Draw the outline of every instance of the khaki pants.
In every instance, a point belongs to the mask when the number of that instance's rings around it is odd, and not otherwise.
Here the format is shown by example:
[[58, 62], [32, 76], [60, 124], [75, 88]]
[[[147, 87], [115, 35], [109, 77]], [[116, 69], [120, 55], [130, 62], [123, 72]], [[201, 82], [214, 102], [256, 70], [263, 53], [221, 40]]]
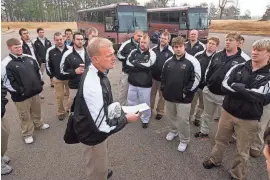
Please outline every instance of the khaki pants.
[[127, 98], [129, 85], [128, 80], [128, 74], [123, 72], [122, 72], [120, 80], [120, 87], [119, 102], [122, 106], [127, 105]]
[[[69, 110], [70, 105], [69, 98], [69, 93], [68, 80], [58, 80], [58, 79], [54, 77], [53, 79], [54, 85], [56, 87], [54, 87], [56, 98], [58, 110], [57, 108], [57, 114], [58, 116], [63, 114], [65, 113], [65, 109], [66, 107], [66, 110]], [[64, 101], [65, 99], [66, 103], [65, 107], [64, 106]], [[66, 95], [65, 97], [65, 93], [66, 91]]]
[[264, 147], [264, 142], [263, 138], [265, 130], [269, 127], [270, 127], [270, 104], [266, 106], [265, 105], [263, 112], [263, 114], [259, 123], [259, 131], [255, 138], [255, 139], [251, 147], [251, 149], [255, 150], [260, 151], [262, 152]]
[[41, 63], [40, 70], [43, 75], [44, 73], [46, 63]]
[[42, 126], [43, 125], [43, 121], [41, 118], [41, 108], [40, 99], [39, 95], [36, 95], [36, 96], [29, 98], [21, 102], [15, 102], [16, 107], [18, 112], [21, 123], [22, 136], [24, 137], [28, 136], [32, 136], [34, 131], [34, 128], [38, 128]]
[[78, 89], [69, 89], [69, 102], [68, 107], [69, 105], [69, 111], [73, 103], [74, 99], [76, 96]]
[[200, 132], [204, 134], [209, 134], [209, 126], [213, 119], [215, 114], [216, 109], [218, 108], [222, 108], [222, 107], [224, 96], [217, 95], [210, 92], [207, 86], [203, 90], [203, 95], [204, 111], [202, 117], [201, 123]]
[[5, 118], [2, 118], [1, 121], [1, 156], [4, 156], [7, 150], [8, 142], [8, 138], [10, 133], [10, 129], [7, 121]]
[[167, 101], [165, 101], [166, 107], [166, 113], [170, 128], [170, 132], [177, 133], [179, 133], [179, 136], [180, 142], [187, 144], [190, 142], [190, 128], [189, 119], [188, 115], [189, 115], [190, 104], [186, 104], [174, 103]]
[[243, 120], [235, 117], [223, 110], [221, 117], [219, 121], [217, 132], [215, 138], [215, 144], [210, 155], [210, 160], [216, 165], [221, 165], [223, 158], [224, 153], [228, 145], [232, 135], [235, 130], [236, 136], [236, 147], [237, 149], [232, 168], [230, 171], [232, 177], [242, 180], [244, 179], [247, 171], [249, 155], [250, 147], [259, 129], [259, 125], [257, 120]]
[[107, 180], [108, 170], [108, 143], [106, 139], [105, 141], [101, 143], [94, 146], [89, 146], [85, 145], [84, 156], [86, 162], [86, 166], [87, 180]]
[[[193, 117], [194, 115], [196, 120], [201, 120], [201, 117], [204, 110], [203, 97], [203, 93], [201, 89], [198, 89], [194, 96], [193, 100], [192, 100], [190, 112], [189, 117], [190, 120], [193, 120]], [[198, 101], [199, 99], [199, 103], [197, 103]], [[195, 113], [195, 109], [196, 107], [196, 111]]]
[[156, 110], [157, 114], [164, 115], [164, 111], [165, 101], [162, 95], [162, 93], [160, 89], [161, 82], [159, 81], [154, 80], [156, 79], [152, 79], [153, 85], [152, 83], [151, 94], [151, 99], [150, 97], [151, 105], [151, 109], [153, 110], [155, 106], [156, 95], [158, 91], [159, 97], [159, 98]]

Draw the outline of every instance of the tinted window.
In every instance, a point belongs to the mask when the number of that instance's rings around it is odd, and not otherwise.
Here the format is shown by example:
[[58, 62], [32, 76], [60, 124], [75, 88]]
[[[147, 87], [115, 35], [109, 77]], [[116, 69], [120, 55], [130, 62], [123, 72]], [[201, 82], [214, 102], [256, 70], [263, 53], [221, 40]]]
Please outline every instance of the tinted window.
[[177, 12], [170, 12], [169, 15], [169, 22], [172, 23], [179, 23], [179, 13]]
[[155, 13], [151, 13], [152, 22], [153, 21], [160, 21], [159, 16], [159, 12], [153, 12]]
[[160, 21], [166, 23], [168, 22], [168, 17], [169, 13], [167, 12], [160, 12]]
[[98, 12], [98, 21], [99, 23], [103, 23], [104, 21], [103, 16], [103, 12]]

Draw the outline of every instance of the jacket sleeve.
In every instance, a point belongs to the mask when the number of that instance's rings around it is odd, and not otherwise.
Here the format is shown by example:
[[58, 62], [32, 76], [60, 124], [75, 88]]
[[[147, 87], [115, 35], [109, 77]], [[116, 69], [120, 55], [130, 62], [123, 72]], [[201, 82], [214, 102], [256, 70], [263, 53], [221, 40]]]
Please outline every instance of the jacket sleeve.
[[127, 53], [126, 47], [126, 43], [123, 43], [120, 47], [117, 53], [117, 57], [120, 61], [124, 62], [127, 58], [130, 53], [128, 51]]
[[7, 92], [7, 88], [3, 85], [3, 81], [1, 79], [1, 119], [3, 117], [6, 111], [6, 108], [5, 107], [8, 102], [8, 99], [6, 98]]
[[[8, 88], [8, 90], [17, 94], [20, 95], [24, 93], [24, 87], [23, 87], [18, 84], [18, 79], [17, 81], [16, 76], [13, 71], [11, 66], [7, 66], [6, 69], [6, 74], [4, 76], [4, 80], [3, 78], [4, 84], [7, 88]], [[5, 85], [6, 84], [8, 84], [8, 86]]]
[[130, 56], [127, 58], [127, 62], [126, 64], [131, 68], [129, 69], [135, 68], [139, 70], [146, 70], [146, 71], [150, 70], [156, 61], [156, 55], [154, 51], [150, 50], [149, 51], [150, 54], [149, 61], [145, 63], [140, 63], [136, 58], [135, 60], [134, 53], [137, 50], [133, 50], [131, 54], [130, 52]]
[[193, 66], [191, 70], [190, 76], [189, 77], [188, 82], [184, 88], [183, 91], [183, 92], [186, 96], [189, 92], [195, 92], [197, 88], [199, 85], [201, 78], [201, 67], [199, 62], [196, 58], [192, 58], [194, 59], [191, 59], [191, 62]]
[[207, 68], [206, 69], [205, 73], [204, 82], [202, 83], [206, 84], [207, 84], [207, 83], [211, 76], [213, 72], [213, 61], [212, 61], [215, 56], [216, 55], [213, 55], [209, 63]]
[[62, 58], [61, 61], [60, 66], [60, 70], [62, 74], [67, 75], [70, 77], [72, 77], [76, 76], [76, 74], [75, 69], [72, 68], [70, 63], [71, 61], [70, 56], [65, 56], [64, 57], [65, 53]]
[[33, 60], [35, 67], [36, 73], [40, 80], [42, 86], [43, 85], [44, 85], [43, 77], [39, 66], [36, 60], [33, 59]]
[[167, 66], [168, 60], [166, 61], [165, 62], [163, 66], [161, 74], [161, 83], [160, 90], [163, 91], [164, 89], [164, 88], [166, 81], [166, 76]]
[[54, 72], [53, 68], [52, 63], [50, 52], [50, 49], [48, 49], [46, 53], [46, 71], [48, 75], [50, 78], [54, 77], [53, 71]]

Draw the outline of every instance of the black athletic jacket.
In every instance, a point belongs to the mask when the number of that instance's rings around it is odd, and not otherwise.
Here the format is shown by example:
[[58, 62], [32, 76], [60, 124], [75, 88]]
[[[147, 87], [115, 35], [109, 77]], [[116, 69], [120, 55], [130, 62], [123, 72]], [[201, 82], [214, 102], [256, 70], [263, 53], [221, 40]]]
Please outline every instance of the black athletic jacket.
[[51, 47], [52, 45], [50, 41], [46, 38], [45, 39], [45, 47], [43, 44], [38, 37], [37, 37], [34, 42], [34, 45], [36, 49], [37, 53], [41, 59], [42, 64], [43, 63], [46, 63], [46, 53], [47, 49]]
[[128, 68], [126, 64], [127, 58], [131, 51], [138, 48], [138, 45], [133, 38], [132, 38], [128, 40], [123, 43], [120, 47], [117, 53], [118, 60], [119, 59], [122, 63], [122, 71], [126, 73], [128, 73]]
[[42, 81], [42, 77], [39, 66], [37, 62], [32, 56], [24, 54], [19, 58], [17, 58], [10, 54], [10, 55], [5, 58], [2, 62], [2, 79], [4, 83], [4, 86], [7, 88], [11, 95], [12, 100], [15, 102], [20, 102], [32, 97], [38, 94], [42, 91], [44, 82]]
[[156, 61], [154, 65], [152, 67], [152, 73], [153, 79], [155, 79], [157, 81], [161, 81], [161, 75], [163, 66], [165, 62], [168, 58], [172, 57], [174, 53], [172, 47], [169, 45], [165, 47], [164, 48], [161, 52], [160, 49], [160, 45], [158, 45], [152, 49], [155, 52], [156, 56]]
[[164, 99], [171, 102], [178, 103], [191, 103], [191, 102], [199, 84], [201, 76], [201, 70], [200, 65], [197, 59], [187, 53], [185, 53], [185, 54], [181, 59], [177, 60], [175, 55], [168, 59], [165, 63], [162, 71], [161, 82], [161, 90], [163, 94]]
[[79, 83], [80, 83], [81, 75], [76, 74], [75, 69], [77, 69], [78, 68], [80, 64], [85, 64], [85, 68], [86, 68], [90, 65], [91, 61], [85, 49], [85, 63], [83, 60], [73, 47], [73, 48], [69, 50], [64, 53], [60, 64], [60, 68], [61, 72], [63, 75], [67, 75], [69, 79], [69, 88], [74, 89], [78, 89]]
[[[30, 48], [26, 42], [22, 40], [21, 40], [23, 52], [25, 54], [32, 55]], [[38, 53], [37, 54], [37, 49], [36, 49], [34, 44], [32, 42], [32, 46], [35, 54], [36, 59], [40, 66], [42, 62], [41, 63], [41, 59]]]
[[143, 52], [142, 53], [140, 49], [133, 49], [135, 50], [131, 51], [130, 55], [128, 56], [126, 65], [128, 66], [129, 72], [128, 81], [131, 85], [139, 87], [143, 87], [148, 88], [152, 87], [152, 77], [151, 68], [155, 62], [156, 60], [156, 55], [153, 50], [150, 49], [146, 51]]
[[185, 44], [185, 51], [189, 54], [193, 56], [197, 53], [201, 51], [204, 51], [206, 49], [204, 44], [202, 42], [198, 41], [195, 43], [193, 47], [191, 47], [191, 45], [190, 41], [187, 41]]
[[[225, 98], [223, 102], [223, 108], [232, 115], [236, 117], [241, 119], [252, 120], [260, 120], [263, 113], [263, 106], [269, 104], [270, 86], [270, 63], [262, 68], [252, 72], [252, 63], [253, 62], [249, 61], [244, 63], [236, 65], [229, 70], [222, 84], [222, 89], [226, 94]], [[268, 96], [268, 103], [267, 101]]]
[[208, 87], [211, 92], [218, 95], [226, 95], [221, 90], [221, 85], [224, 78], [226, 74], [230, 69], [233, 66], [247, 61], [251, 58], [245, 54], [239, 47], [238, 51], [235, 55], [228, 57], [225, 49], [216, 53], [212, 58], [207, 69], [205, 73], [205, 80]]
[[65, 45], [64, 50], [62, 52], [54, 45], [47, 50], [46, 57], [46, 71], [49, 77], [50, 75], [51, 79], [53, 77], [55, 77], [60, 80], [67, 80], [68, 78], [68, 76], [61, 73], [60, 66], [61, 60], [64, 53], [70, 49], [72, 49], [72, 47], [68, 46]]

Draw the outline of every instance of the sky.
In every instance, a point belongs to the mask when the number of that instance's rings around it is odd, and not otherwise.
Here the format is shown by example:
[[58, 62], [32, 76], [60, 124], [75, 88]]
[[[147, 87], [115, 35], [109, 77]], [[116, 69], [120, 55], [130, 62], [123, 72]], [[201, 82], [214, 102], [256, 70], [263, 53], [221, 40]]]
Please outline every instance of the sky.
[[[246, 10], [250, 10], [251, 14], [251, 16], [262, 16], [264, 13], [268, 4], [270, 4], [270, 0], [254, 0], [256, 1], [250, 0], [238, 0], [238, 7], [239, 7], [241, 11], [241, 16]], [[218, 5], [219, 1], [219, 0], [175, 0], [177, 5], [178, 4], [181, 2], [181, 4], [186, 3], [190, 4], [191, 5], [198, 5], [203, 2], [209, 3], [213, 3], [217, 5]], [[144, 3], [151, 1], [149, 0], [136, 0], [142, 5], [146, 4]], [[172, 1], [174, 0], [170, 0], [168, 1]], [[178, 3], [176, 2], [180, 2]]]

